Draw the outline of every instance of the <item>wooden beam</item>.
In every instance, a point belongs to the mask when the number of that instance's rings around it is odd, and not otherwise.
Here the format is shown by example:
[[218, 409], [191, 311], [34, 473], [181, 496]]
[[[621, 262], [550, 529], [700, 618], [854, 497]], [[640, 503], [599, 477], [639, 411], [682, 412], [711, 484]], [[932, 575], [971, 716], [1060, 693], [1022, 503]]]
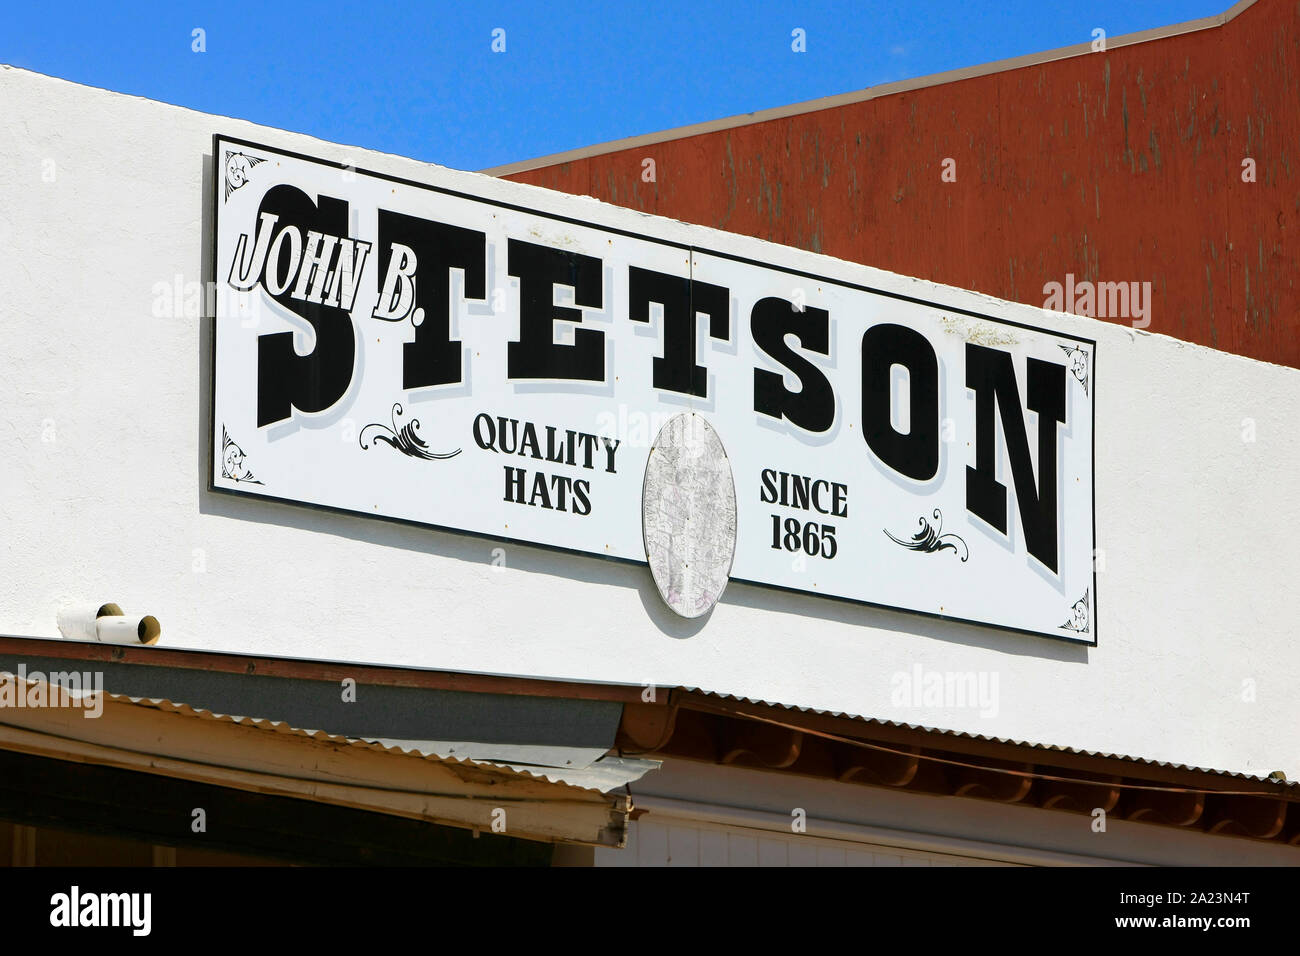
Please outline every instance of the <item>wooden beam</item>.
[[[0, 750], [0, 819], [16, 821], [15, 830], [43, 833], [47, 828], [109, 836], [170, 849], [159, 856], [175, 858], [176, 848], [247, 855], [264, 860], [310, 865], [393, 866], [438, 865], [549, 865], [553, 845], [484, 831], [477, 840], [471, 831], [389, 815], [233, 789], [79, 762], [52, 759]], [[204, 808], [208, 829], [198, 834], [192, 829], [192, 809]]]
[[752, 762], [771, 769], [783, 769], [792, 765], [798, 758], [802, 747], [803, 733], [749, 721], [729, 721], [723, 728], [720, 744], [721, 763]]
[[1211, 811], [1207, 815], [1209, 832], [1253, 837], [1259, 839], [1270, 839], [1282, 832], [1287, 817], [1287, 803], [1281, 800], [1273, 801], [1235, 796], [1218, 796], [1211, 801]]
[[616, 739], [616, 746], [625, 752], [633, 754], [654, 752], [664, 747], [673, 736], [678, 710], [676, 706], [638, 701], [624, 704]]
[[1206, 798], [1203, 793], [1188, 792], [1132, 791], [1125, 796], [1124, 805], [1120, 808], [1122, 816], [1131, 821], [1155, 822], [1182, 827], [1192, 826], [1200, 820], [1205, 810]]
[[[958, 767], [951, 770], [955, 783], [954, 795], [968, 796], [1008, 803], [1018, 803], [1028, 796], [1034, 783], [1033, 776], [997, 772], [993, 769], [977, 769]], [[1034, 770], [1034, 764], [998, 762], [1002, 768], [1032, 774]]]
[[842, 745], [836, 753], [839, 759], [837, 779], [844, 782], [859, 782], [891, 787], [905, 787], [915, 779], [920, 768], [919, 748], [910, 748], [907, 754], [898, 754]]
[[1117, 784], [1123, 782], [1121, 777], [1112, 775], [1097, 780], [1096, 783], [1072, 783], [1049, 780], [1038, 781], [1038, 805], [1043, 808], [1088, 813], [1099, 808], [1109, 814], [1116, 806], [1123, 792]]

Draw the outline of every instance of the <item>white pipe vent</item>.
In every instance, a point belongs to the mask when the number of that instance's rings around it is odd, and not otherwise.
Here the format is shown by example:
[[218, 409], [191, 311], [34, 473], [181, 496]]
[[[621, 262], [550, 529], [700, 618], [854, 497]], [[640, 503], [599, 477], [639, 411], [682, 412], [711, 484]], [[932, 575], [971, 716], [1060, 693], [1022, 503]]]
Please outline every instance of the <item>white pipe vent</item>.
[[160, 622], [152, 615], [136, 616], [125, 615], [119, 605], [109, 602], [94, 608], [76, 607], [63, 609], [57, 616], [58, 629], [65, 639], [112, 644], [141, 646], [157, 644], [161, 634]]

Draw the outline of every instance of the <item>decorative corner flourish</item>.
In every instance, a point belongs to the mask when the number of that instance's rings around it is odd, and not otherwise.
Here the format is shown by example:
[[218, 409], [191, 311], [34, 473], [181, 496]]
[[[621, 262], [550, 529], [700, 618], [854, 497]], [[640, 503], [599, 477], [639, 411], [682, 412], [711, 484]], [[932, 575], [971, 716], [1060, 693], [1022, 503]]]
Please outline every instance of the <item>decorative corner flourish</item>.
[[265, 161], [265, 159], [238, 152], [227, 150], [225, 156], [225, 179], [224, 183], [225, 193], [225, 200], [228, 200], [231, 193], [246, 184], [252, 167]]
[[419, 419], [413, 418], [400, 426], [397, 419], [403, 415], [403, 409], [401, 403], [394, 403], [392, 410], [392, 428], [377, 422], [368, 424], [362, 428], [358, 437], [360, 446], [364, 451], [370, 449], [374, 444], [367, 444], [367, 433], [373, 429], [378, 433], [373, 435], [373, 442], [383, 442], [409, 457], [425, 460], [445, 460], [460, 454], [461, 448], [445, 453], [431, 452], [427, 443], [415, 432], [420, 426]]
[[222, 477], [233, 481], [260, 485], [265, 483], [255, 478], [245, 465], [245, 453], [229, 436], [226, 426], [223, 423]]
[[1070, 361], [1070, 373], [1082, 384], [1086, 396], [1088, 394], [1089, 374], [1089, 355], [1083, 348], [1063, 345], [1057, 345], [1065, 352]]
[[1089, 633], [1091, 624], [1090, 617], [1089, 589], [1086, 589], [1084, 594], [1080, 600], [1076, 601], [1072, 607], [1070, 620], [1060, 626], [1060, 628], [1082, 633]]
[[886, 529], [882, 529], [892, 541], [910, 550], [928, 553], [933, 553], [944, 550], [952, 550], [954, 554], [958, 553], [958, 543], [965, 552], [959, 559], [964, 563], [969, 559], [969, 549], [963, 538], [953, 533], [942, 534], [942, 512], [936, 508], [932, 513], [937, 526], [932, 526], [929, 521], [923, 516], [918, 519], [920, 530], [907, 540], [895, 536]]

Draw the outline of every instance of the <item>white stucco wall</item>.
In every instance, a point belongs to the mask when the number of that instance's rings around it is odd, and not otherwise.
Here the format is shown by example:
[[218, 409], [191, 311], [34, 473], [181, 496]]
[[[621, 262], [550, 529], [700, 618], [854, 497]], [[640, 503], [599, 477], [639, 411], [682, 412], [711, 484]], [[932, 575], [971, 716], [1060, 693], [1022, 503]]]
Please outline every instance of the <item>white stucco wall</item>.
[[[1097, 535], [1106, 563], [1098, 583], [1101, 644], [1095, 648], [734, 584], [703, 623], [678, 620], [663, 605], [646, 568], [507, 544], [505, 569], [492, 567], [492, 541], [207, 492], [209, 348], [205, 321], [152, 315], [155, 283], [206, 279], [211, 135], [220, 132], [412, 179], [429, 175], [422, 164], [0, 67], [0, 444], [5, 452], [0, 470], [0, 633], [55, 637], [55, 613], [64, 603], [113, 601], [160, 617], [166, 646], [631, 683], [684, 684], [770, 700], [1001, 736], [1241, 771], [1300, 773], [1300, 649], [1293, 619], [1300, 550], [1296, 547], [1300, 373], [1100, 322], [1010, 305], [1026, 321], [1097, 339]], [[997, 713], [905, 707], [891, 702], [892, 676], [919, 666], [928, 671], [997, 674]], [[527, 193], [531, 204], [630, 229], [647, 217], [587, 200], [456, 172], [467, 192]], [[935, 285], [873, 271], [873, 285], [933, 296]], [[712, 245], [758, 257], [768, 244], [711, 232]], [[946, 301], [979, 310], [986, 297], [945, 290]], [[825, 257], [786, 252], [786, 261], [830, 269]], [[683, 240], [702, 231], [678, 223], [663, 226]], [[1253, 420], [1254, 441], [1242, 439], [1245, 419]]]

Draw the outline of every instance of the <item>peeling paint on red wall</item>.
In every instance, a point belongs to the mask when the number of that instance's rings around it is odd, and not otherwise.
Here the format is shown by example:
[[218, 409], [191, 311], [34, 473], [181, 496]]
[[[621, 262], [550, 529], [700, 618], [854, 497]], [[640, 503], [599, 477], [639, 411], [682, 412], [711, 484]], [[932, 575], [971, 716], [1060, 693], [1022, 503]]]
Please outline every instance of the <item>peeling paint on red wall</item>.
[[[1048, 282], [1151, 282], [1149, 316], [1110, 319], [1258, 359], [1300, 367], [1300, 252], [1285, 239], [1300, 223], [1300, 0], [1262, 0], [1222, 26], [953, 82], [516, 173], [509, 178], [761, 238], [1038, 306], [1045, 305]], [[656, 182], [641, 181], [645, 158], [654, 159]], [[955, 181], [943, 182], [944, 159], [955, 160]], [[1253, 160], [1255, 182], [1243, 181], [1244, 161]]]

